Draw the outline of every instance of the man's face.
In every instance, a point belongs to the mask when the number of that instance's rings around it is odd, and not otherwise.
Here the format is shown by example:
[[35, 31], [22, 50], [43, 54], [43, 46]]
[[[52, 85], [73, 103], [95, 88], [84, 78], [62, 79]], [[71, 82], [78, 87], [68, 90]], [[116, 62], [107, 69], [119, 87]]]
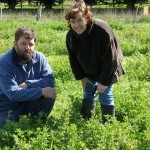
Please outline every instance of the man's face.
[[20, 38], [19, 40], [14, 42], [14, 46], [17, 54], [22, 61], [22, 63], [26, 63], [32, 58], [33, 50], [34, 52], [35, 43], [34, 38], [32, 39], [27, 39], [24, 37], [20, 37]]

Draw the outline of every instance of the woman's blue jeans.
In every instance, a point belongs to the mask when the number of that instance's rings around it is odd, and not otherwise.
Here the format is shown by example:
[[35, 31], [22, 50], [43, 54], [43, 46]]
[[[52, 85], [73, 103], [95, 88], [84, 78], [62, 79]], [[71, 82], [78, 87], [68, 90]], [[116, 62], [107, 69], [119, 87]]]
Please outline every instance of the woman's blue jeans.
[[[109, 106], [111, 106], [109, 105], [114, 106], [114, 102], [113, 91], [112, 93], [113, 89], [113, 86], [111, 85], [109, 86], [108, 86], [106, 90], [105, 89], [104, 93], [102, 93], [98, 94], [98, 98], [101, 105]], [[83, 99], [86, 100], [96, 101], [95, 100], [97, 95], [96, 92], [96, 88], [98, 84], [98, 82], [91, 82], [93, 83], [88, 83], [84, 91]]]

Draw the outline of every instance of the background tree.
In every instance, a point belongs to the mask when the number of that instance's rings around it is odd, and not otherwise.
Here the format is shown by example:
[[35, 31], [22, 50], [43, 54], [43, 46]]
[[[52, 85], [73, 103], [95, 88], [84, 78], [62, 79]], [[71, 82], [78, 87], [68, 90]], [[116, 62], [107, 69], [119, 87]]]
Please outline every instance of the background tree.
[[[132, 10], [136, 9], [135, 8], [135, 5], [138, 3], [142, 3], [140, 4], [146, 3], [150, 3], [150, 0], [96, 0], [97, 5], [98, 4], [100, 3], [103, 4], [109, 4], [107, 3], [112, 4], [113, 4], [113, 8], [115, 4], [125, 4], [127, 7], [127, 9]], [[85, 0], [85, 3], [87, 1], [88, 3], [88, 1], [92, 2], [95, 0]]]
[[28, 0], [28, 4], [30, 5], [32, 1], [33, 0]]
[[[26, 2], [24, 1], [28, 2], [29, 6], [30, 5], [32, 1], [33, 2], [37, 5], [43, 5], [47, 11], [48, 10], [52, 9], [52, 6], [55, 4], [59, 4], [57, 5], [63, 4], [64, 0], [0, 0], [0, 2], [7, 4], [9, 9], [12, 10], [14, 10], [16, 5], [19, 3], [21, 3], [21, 7], [22, 6], [22, 2]], [[134, 10], [135, 8], [135, 4], [139, 3], [143, 4], [141, 3], [150, 3], [150, 0], [84, 0], [87, 5], [91, 5], [92, 7], [92, 5], [105, 4], [103, 5], [108, 4], [112, 4], [114, 8], [115, 4], [125, 4], [129, 10]], [[73, 0], [66, 0], [71, 2]]]
[[88, 5], [93, 5], [97, 3], [97, 0], [84, 0], [84, 2]]
[[[123, 0], [123, 3], [127, 5], [127, 9], [131, 10], [131, 11], [135, 9], [135, 5], [138, 3], [142, 3], [140, 4], [146, 3], [150, 3], [150, 0]], [[120, 1], [121, 1], [122, 0], [120, 0]]]
[[56, 0], [40, 0], [40, 2], [44, 5], [46, 10], [48, 10], [52, 9], [52, 7], [54, 3]]
[[23, 1], [26, 1], [24, 0], [0, 0], [0, 2], [4, 3], [8, 5], [8, 9], [10, 10], [14, 10], [17, 4], [20, 3], [22, 4]]
[[17, 5], [17, 4], [19, 0], [0, 0], [0, 2], [5, 3], [7, 4], [9, 9], [12, 10], [14, 10], [16, 5]]

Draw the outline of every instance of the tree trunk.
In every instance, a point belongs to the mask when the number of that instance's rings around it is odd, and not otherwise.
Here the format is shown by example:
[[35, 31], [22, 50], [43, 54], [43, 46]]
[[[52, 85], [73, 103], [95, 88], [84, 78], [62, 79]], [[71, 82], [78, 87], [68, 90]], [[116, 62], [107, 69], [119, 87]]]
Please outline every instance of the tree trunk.
[[135, 9], [135, 5], [137, 1], [138, 0], [131, 0], [133, 1], [129, 0], [127, 2], [127, 8], [131, 11], [133, 11]]
[[44, 0], [42, 1], [44, 5], [46, 10], [48, 10], [52, 9], [52, 7], [54, 3], [55, 0]]
[[28, 4], [31, 4], [31, 0], [28, 0]]
[[17, 0], [13, 0], [12, 2], [12, 0], [8, 0], [7, 3], [10, 10], [14, 10], [17, 3]]

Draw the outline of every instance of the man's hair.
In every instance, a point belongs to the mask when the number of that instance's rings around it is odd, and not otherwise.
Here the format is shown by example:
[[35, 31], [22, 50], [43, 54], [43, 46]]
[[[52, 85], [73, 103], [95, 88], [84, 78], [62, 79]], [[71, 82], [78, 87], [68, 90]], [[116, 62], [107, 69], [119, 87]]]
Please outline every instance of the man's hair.
[[27, 26], [23, 26], [23, 27], [18, 28], [15, 33], [15, 41], [17, 41], [21, 38], [19, 37], [25, 37], [27, 39], [33, 39], [33, 37], [35, 42], [36, 42], [36, 38], [37, 36], [35, 31], [31, 28]]
[[91, 8], [85, 4], [86, 3], [82, 0], [75, 0], [77, 1], [73, 1], [73, 3], [71, 7], [66, 11], [65, 18], [68, 22], [70, 25], [70, 19], [74, 19], [76, 14], [79, 12], [82, 12], [84, 17], [89, 21], [87, 22], [91, 22], [92, 20], [93, 15], [91, 11]]

